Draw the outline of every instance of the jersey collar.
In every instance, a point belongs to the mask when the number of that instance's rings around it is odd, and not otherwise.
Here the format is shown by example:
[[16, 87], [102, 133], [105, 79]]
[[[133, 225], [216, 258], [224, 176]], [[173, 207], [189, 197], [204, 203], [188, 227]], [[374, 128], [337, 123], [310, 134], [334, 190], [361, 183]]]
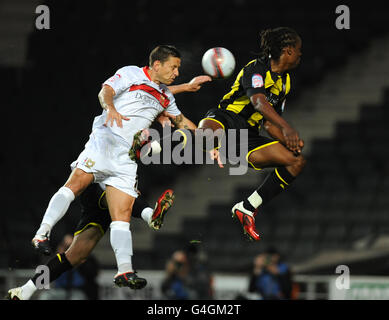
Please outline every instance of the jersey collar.
[[152, 81], [150, 77], [149, 73], [148, 73], [150, 68], [148, 66], [144, 66], [143, 69], [143, 71], [149, 80]]

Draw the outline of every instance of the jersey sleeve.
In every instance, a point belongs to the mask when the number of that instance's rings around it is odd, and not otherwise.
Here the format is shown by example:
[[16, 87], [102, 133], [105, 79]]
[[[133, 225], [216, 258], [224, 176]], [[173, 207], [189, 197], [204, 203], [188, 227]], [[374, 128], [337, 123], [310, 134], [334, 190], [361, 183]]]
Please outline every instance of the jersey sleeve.
[[168, 89], [166, 93], [170, 101], [170, 102], [166, 109], [167, 112], [175, 116], [182, 114], [178, 107], [176, 103], [175, 99], [173, 95]]
[[131, 82], [128, 77], [126, 67], [116, 70], [115, 74], [108, 79], [102, 84], [104, 85], [108, 85], [114, 89], [116, 95], [120, 94], [121, 93], [130, 87]]
[[265, 86], [266, 71], [259, 63], [255, 62], [245, 67], [242, 77], [242, 86], [245, 91], [247, 96], [250, 97], [257, 93], [261, 93], [265, 94], [266, 93], [264, 84]]

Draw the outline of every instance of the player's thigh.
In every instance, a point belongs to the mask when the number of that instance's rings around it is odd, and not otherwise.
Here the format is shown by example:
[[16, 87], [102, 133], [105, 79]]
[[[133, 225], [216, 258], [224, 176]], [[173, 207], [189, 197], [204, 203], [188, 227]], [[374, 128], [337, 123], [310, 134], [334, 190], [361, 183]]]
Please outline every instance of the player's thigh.
[[108, 206], [112, 221], [125, 221], [130, 222], [132, 210], [133, 205], [136, 198], [127, 193], [109, 185], [106, 185], [106, 198]]
[[248, 157], [248, 161], [252, 164], [257, 168], [262, 168], [280, 166], [291, 166], [298, 161], [292, 152], [290, 151], [284, 146], [280, 143], [271, 143], [273, 144], [266, 145], [255, 150], [251, 152]]
[[76, 196], [80, 195], [94, 180], [94, 177], [92, 173], [87, 173], [79, 168], [75, 168], [72, 172], [65, 184], [64, 186], [67, 187], [72, 190], [72, 191], [75, 195]]
[[76, 266], [84, 262], [93, 250], [94, 248], [102, 237], [103, 236], [101, 232], [98, 227], [91, 226], [74, 236], [73, 240], [71, 245], [66, 252], [66, 256], [69, 262], [74, 266]]
[[216, 119], [210, 118], [205, 118], [200, 121], [198, 129], [196, 129], [195, 134], [198, 138], [200, 135], [204, 138], [201, 140], [196, 139], [196, 142], [201, 142], [201, 150], [211, 150], [215, 148], [220, 148], [221, 146], [222, 140], [225, 134], [225, 128], [222, 122]]
[[224, 125], [219, 121], [215, 119], [209, 118], [205, 118], [200, 121], [198, 128], [201, 129], [205, 130], [206, 129], [210, 129], [213, 131], [219, 130], [220, 129], [224, 129]]

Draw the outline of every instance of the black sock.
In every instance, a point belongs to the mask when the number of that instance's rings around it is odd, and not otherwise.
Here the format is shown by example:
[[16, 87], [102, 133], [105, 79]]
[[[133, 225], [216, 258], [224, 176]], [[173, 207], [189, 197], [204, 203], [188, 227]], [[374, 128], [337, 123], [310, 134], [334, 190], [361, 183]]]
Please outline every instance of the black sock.
[[284, 190], [294, 181], [295, 177], [290, 174], [288, 170], [284, 167], [277, 168], [271, 173], [268, 176], [261, 186], [255, 191], [262, 197], [263, 204], [268, 202]]
[[132, 216], [136, 218], [141, 218], [141, 214], [144, 209], [148, 207], [150, 207], [146, 200], [140, 195], [135, 199], [132, 211]]
[[[67, 259], [65, 253], [60, 253], [62, 254], [58, 254], [50, 259], [46, 264], [49, 270], [50, 278], [50, 282], [52, 282], [56, 280], [61, 275], [67, 271], [72, 269], [73, 267]], [[36, 286], [36, 281], [39, 276], [42, 274], [36, 273], [34, 277], [31, 279]]]

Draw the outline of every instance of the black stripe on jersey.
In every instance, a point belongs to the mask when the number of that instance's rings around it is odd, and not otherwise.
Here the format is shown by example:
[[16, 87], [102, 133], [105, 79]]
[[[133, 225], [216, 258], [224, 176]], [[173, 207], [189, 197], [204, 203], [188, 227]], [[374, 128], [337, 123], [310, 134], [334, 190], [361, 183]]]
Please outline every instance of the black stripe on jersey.
[[[256, 63], [256, 60], [253, 60], [246, 65], [239, 73], [234, 83], [231, 91], [224, 96], [232, 95], [228, 98], [225, 98], [221, 100], [219, 104], [219, 108], [226, 109], [235, 102], [238, 98], [245, 97], [246, 93], [243, 87], [242, 81], [243, 75], [247, 68], [252, 63]], [[256, 112], [248, 96], [247, 99], [247, 103], [243, 106], [241, 110], [238, 114], [247, 119], [254, 113]]]

